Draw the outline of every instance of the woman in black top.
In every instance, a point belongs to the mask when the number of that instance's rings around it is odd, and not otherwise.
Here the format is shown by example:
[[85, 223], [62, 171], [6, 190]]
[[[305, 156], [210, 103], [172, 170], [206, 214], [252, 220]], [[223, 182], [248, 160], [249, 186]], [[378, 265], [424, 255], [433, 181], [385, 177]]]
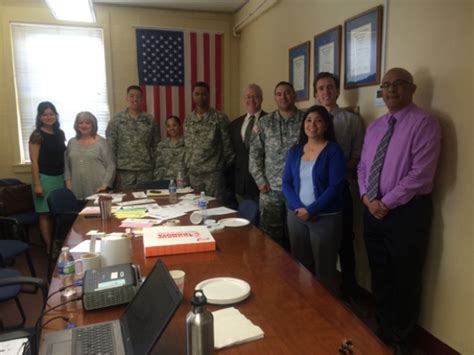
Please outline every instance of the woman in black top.
[[51, 222], [47, 200], [48, 194], [52, 191], [64, 187], [64, 165], [65, 139], [65, 134], [59, 127], [59, 119], [57, 111], [54, 105], [49, 102], [42, 102], [38, 105], [36, 123], [36, 128], [31, 135], [29, 141], [29, 149], [32, 171], [32, 176], [33, 198], [36, 212], [40, 214], [40, 231], [48, 253], [51, 244], [52, 232]]

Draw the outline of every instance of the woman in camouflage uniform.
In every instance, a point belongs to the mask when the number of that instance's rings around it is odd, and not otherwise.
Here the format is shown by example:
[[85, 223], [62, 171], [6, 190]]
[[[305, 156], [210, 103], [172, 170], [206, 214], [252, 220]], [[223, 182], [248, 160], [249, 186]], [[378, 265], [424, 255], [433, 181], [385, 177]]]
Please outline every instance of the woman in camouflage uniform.
[[181, 177], [185, 182], [184, 159], [184, 140], [183, 140], [181, 123], [179, 118], [175, 116], [171, 116], [166, 119], [167, 138], [163, 140], [158, 144], [155, 155], [155, 159], [154, 180], [166, 180], [177, 179], [179, 173], [181, 172]]

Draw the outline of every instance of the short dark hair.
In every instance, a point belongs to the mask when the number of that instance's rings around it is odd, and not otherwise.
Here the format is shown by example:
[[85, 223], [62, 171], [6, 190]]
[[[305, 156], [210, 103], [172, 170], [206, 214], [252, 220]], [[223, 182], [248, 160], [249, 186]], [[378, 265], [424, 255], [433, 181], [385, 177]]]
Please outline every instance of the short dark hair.
[[340, 88], [340, 80], [338, 76], [332, 73], [326, 72], [321, 72], [317, 74], [313, 82], [313, 89], [315, 94], [317, 90], [317, 83], [320, 79], [325, 78], [329, 78], [333, 79], [337, 90], [341, 89]]
[[53, 131], [55, 132], [59, 131], [60, 126], [59, 119], [59, 115], [54, 104], [48, 101], [43, 101], [45, 102], [40, 102], [37, 108], [36, 124], [36, 128], [37, 130], [41, 128], [43, 126], [43, 122], [41, 121], [41, 117], [47, 109], [51, 109], [56, 116], [56, 120], [54, 124], [53, 125]]
[[203, 81], [199, 81], [195, 83], [192, 86], [192, 90], [193, 92], [196, 87], [201, 87], [206, 88], [208, 93], [210, 93], [210, 89], [209, 84]]
[[137, 85], [132, 85], [128, 87], [126, 93], [127, 91], [127, 96], [131, 90], [135, 90], [139, 91], [143, 96], [143, 91], [141, 87]]
[[300, 128], [300, 134], [299, 139], [297, 143], [303, 145], [307, 143], [308, 139], [304, 129], [305, 121], [308, 115], [314, 112], [318, 114], [325, 122], [327, 126], [327, 128], [324, 134], [324, 138], [329, 141], [333, 141], [336, 142], [334, 127], [333, 122], [333, 116], [328, 112], [324, 106], [318, 105], [314, 105], [309, 108], [305, 113], [302, 120]]
[[173, 119], [174, 120], [175, 120], [179, 127], [180, 125], [181, 127], [181, 122], [179, 118], [180, 117], [174, 116], [176, 115], [172, 115], [166, 118], [166, 123], [169, 120]]
[[277, 83], [274, 89], [274, 95], [276, 91], [276, 90], [278, 87], [283, 85], [288, 86], [290, 87], [293, 93], [295, 93], [294, 85], [289, 82], [285, 81], [281, 81]]

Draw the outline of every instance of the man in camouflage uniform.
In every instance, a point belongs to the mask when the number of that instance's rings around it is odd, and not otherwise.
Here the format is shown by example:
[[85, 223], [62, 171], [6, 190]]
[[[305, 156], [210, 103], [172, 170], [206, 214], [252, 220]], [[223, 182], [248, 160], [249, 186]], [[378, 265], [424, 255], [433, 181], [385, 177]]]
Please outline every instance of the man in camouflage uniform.
[[154, 160], [153, 153], [160, 138], [160, 131], [153, 117], [149, 114], [142, 111], [143, 93], [140, 87], [134, 85], [127, 88], [127, 101], [128, 105], [127, 109], [114, 115], [114, 117], [109, 123], [106, 132], [106, 136], [115, 156], [117, 169], [116, 174], [116, 189], [121, 190], [132, 189], [142, 182], [152, 180], [153, 174]]
[[195, 110], [186, 116], [184, 127], [185, 157], [185, 165], [191, 186], [198, 192], [205, 191], [206, 195], [216, 197], [219, 201], [224, 202], [225, 188], [224, 170], [232, 164], [234, 157], [231, 145], [229, 133], [229, 121], [226, 115], [210, 107], [209, 100], [209, 87], [207, 83], [203, 82], [198, 82], [193, 85], [192, 92], [193, 101], [196, 106]]
[[286, 208], [282, 191], [282, 178], [285, 162], [289, 148], [298, 142], [303, 113], [295, 107], [296, 94], [291, 83], [281, 82], [275, 86], [274, 95], [277, 110], [260, 118], [251, 139], [250, 148], [249, 171], [254, 178], [260, 191], [260, 227], [276, 241], [289, 250], [289, 242], [285, 232], [286, 214]]

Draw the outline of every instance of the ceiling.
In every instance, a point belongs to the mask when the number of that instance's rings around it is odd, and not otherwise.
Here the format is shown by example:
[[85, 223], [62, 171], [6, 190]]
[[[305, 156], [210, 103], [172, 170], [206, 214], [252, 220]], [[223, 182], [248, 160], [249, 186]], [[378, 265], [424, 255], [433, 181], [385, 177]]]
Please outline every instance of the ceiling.
[[130, 6], [155, 7], [165, 9], [196, 11], [231, 13], [235, 13], [249, 1], [247, 0], [93, 0], [94, 3], [101, 4], [108, 4]]

